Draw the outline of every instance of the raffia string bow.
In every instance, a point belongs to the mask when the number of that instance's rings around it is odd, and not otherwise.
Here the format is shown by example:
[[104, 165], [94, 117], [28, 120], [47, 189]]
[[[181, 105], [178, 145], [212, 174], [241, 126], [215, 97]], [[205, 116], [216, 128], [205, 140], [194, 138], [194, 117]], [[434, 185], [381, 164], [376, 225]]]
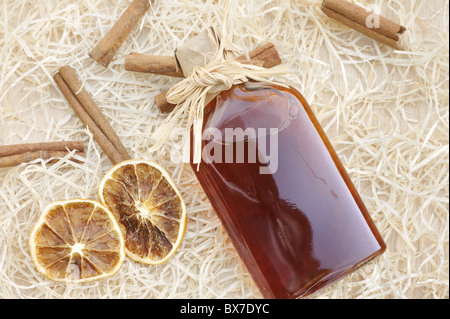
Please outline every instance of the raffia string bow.
[[187, 121], [183, 144], [183, 162], [190, 162], [190, 130], [193, 129], [193, 163], [199, 164], [201, 160], [203, 118], [205, 106], [222, 91], [230, 89], [234, 85], [246, 82], [250, 80], [285, 86], [284, 84], [268, 80], [269, 77], [286, 75], [287, 71], [286, 67], [276, 67], [268, 69], [258, 66], [241, 63], [235, 60], [237, 50], [234, 45], [223, 36], [223, 31], [221, 36], [212, 28], [208, 28], [176, 50], [175, 55], [178, 64], [186, 78], [173, 86], [166, 95], [169, 103], [176, 104], [175, 108], [165, 121], [157, 130], [154, 136], [156, 143], [151, 150], [159, 149], [169, 137], [173, 129], [184, 122], [187, 115]]

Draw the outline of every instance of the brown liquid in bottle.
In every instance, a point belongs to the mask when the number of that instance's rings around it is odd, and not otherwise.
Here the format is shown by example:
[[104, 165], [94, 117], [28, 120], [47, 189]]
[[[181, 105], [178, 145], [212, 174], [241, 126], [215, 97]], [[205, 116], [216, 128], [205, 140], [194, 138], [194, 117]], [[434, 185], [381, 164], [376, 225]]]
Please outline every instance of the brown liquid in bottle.
[[[202, 146], [210, 156], [206, 161], [204, 155], [201, 164], [192, 166], [202, 186], [216, 211], [242, 260], [265, 298], [293, 298], [306, 296], [331, 283], [382, 252], [386, 247], [349, 177], [305, 99], [294, 89], [271, 86], [248, 89], [243, 84], [221, 93], [206, 107], [205, 114], [204, 130], [216, 129], [214, 134], [205, 134]], [[240, 127], [247, 135], [230, 137], [226, 132]], [[270, 169], [271, 173], [261, 174], [261, 168]], [[255, 155], [251, 149], [256, 149], [256, 162]], [[243, 154], [244, 160], [237, 157]], [[278, 151], [277, 158], [273, 155]]]

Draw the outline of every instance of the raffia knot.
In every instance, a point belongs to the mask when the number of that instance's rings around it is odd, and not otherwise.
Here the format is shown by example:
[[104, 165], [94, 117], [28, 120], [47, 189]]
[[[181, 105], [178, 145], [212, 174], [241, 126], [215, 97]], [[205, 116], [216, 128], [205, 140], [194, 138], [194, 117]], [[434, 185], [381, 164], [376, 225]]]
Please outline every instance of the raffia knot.
[[192, 71], [186, 78], [175, 85], [168, 91], [167, 98], [168, 102], [175, 104], [179, 104], [186, 100], [188, 96], [192, 94], [196, 89], [205, 90], [209, 94], [216, 94], [229, 89], [234, 85], [236, 78], [232, 72], [229, 72], [229, 66], [234, 62], [227, 62], [227, 61], [204, 67], [200, 66], [194, 67]]
[[223, 73], [219, 71], [224, 70], [223, 62], [218, 65], [215, 65], [210, 72], [206, 67], [198, 66], [194, 67], [193, 71], [188, 77], [189, 82], [196, 86], [210, 87], [221, 86], [226, 90], [231, 88], [234, 82], [234, 78], [229, 74]]

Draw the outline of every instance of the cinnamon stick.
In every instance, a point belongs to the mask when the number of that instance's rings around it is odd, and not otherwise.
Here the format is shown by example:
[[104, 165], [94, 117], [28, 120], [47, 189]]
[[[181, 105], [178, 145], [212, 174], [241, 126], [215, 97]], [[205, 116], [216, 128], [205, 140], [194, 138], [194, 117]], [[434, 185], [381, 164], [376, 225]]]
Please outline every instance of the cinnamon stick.
[[61, 68], [53, 77], [57, 85], [76, 114], [82, 122], [91, 132], [97, 142], [114, 165], [124, 160], [130, 159], [130, 157], [109, 123], [89, 94], [81, 87], [81, 83], [72, 68], [66, 66]]
[[[129, 71], [141, 72], [178, 77], [184, 77], [183, 72], [179, 70], [174, 56], [164, 56], [146, 55], [138, 53], [131, 53], [125, 57], [125, 69]], [[268, 43], [249, 52], [248, 57], [252, 61], [262, 61], [262, 62], [262, 66], [266, 68], [270, 68], [275, 66], [281, 64], [281, 58], [273, 43]], [[237, 61], [243, 62], [247, 60], [247, 55], [242, 55], [236, 58]], [[261, 62], [253, 62], [259, 64], [261, 63]]]
[[70, 151], [75, 150], [81, 153], [85, 151], [85, 146], [83, 141], [61, 141], [59, 142], [54, 142], [32, 143], [18, 144], [4, 145], [0, 145], [0, 157], [4, 157], [24, 153], [30, 152], [47, 151]]
[[176, 106], [177, 105], [168, 102], [167, 99], [167, 95], [168, 91], [165, 91], [161, 93], [157, 95], [156, 95], [154, 99], [157, 106], [161, 113], [169, 113], [173, 111]]
[[175, 57], [171, 56], [166, 56], [146, 55], [138, 53], [132, 53], [127, 55], [125, 59], [125, 69], [129, 71], [148, 73], [171, 76], [176, 77], [184, 77], [184, 76], [181, 70], [177, 70], [177, 67]]
[[[81, 142], [74, 142], [75, 144], [71, 142], [59, 142], [55, 143], [42, 143], [28, 144], [8, 145], [0, 146], [0, 154], [9, 154], [4, 156], [0, 156], [0, 168], [11, 167], [30, 162], [39, 158], [46, 160], [55, 158], [61, 158], [67, 156], [71, 151], [76, 150], [75, 155], [85, 157], [84, 146]], [[80, 161], [72, 157], [71, 156], [70, 160], [76, 162]], [[62, 147], [66, 147], [65, 151]], [[76, 148], [71, 148], [73, 146]]]
[[[69, 152], [59, 151], [41, 151], [39, 152], [30, 152], [2, 157], [0, 157], [0, 168], [12, 167], [17, 166], [23, 163], [27, 163], [40, 158], [44, 160], [55, 158], [55, 160], [51, 160], [50, 163], [58, 160], [56, 158], [61, 158], [66, 156]], [[85, 157], [85, 152], [77, 152], [76, 155], [80, 156]], [[79, 163], [80, 161], [74, 158], [70, 158], [71, 161]]]
[[128, 36], [132, 30], [150, 7], [150, 3], [149, 0], [134, 0], [124, 12], [116, 23], [92, 51], [89, 55], [92, 59], [96, 61], [105, 67], [107, 67], [113, 58], [116, 52]]
[[[261, 46], [249, 52], [249, 56], [250, 60], [258, 60], [263, 61], [262, 67], [267, 68], [271, 68], [275, 66], [280, 65], [282, 62], [278, 52], [274, 44], [270, 42]], [[247, 55], [242, 55], [236, 58], [237, 61], [241, 61], [247, 60]]]
[[399, 40], [399, 35], [404, 33], [406, 30], [403, 26], [388, 19], [349, 2], [345, 0], [324, 0], [321, 8], [324, 13], [331, 18], [336, 20], [361, 33], [389, 46], [395, 49], [400, 49], [398, 42]]

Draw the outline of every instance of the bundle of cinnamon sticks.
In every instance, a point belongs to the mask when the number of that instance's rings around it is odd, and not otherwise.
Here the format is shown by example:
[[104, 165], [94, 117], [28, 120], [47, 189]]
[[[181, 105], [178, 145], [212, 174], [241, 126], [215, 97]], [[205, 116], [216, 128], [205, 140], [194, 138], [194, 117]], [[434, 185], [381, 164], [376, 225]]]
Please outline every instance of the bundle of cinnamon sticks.
[[108, 121], [100, 109], [91, 96], [82, 85], [82, 83], [77, 76], [74, 69], [69, 66], [65, 66], [60, 68], [58, 72], [53, 76], [54, 80], [76, 114], [84, 125], [90, 130], [97, 142], [113, 164], [129, 159], [131, 159], [126, 149], [110, 125]]

